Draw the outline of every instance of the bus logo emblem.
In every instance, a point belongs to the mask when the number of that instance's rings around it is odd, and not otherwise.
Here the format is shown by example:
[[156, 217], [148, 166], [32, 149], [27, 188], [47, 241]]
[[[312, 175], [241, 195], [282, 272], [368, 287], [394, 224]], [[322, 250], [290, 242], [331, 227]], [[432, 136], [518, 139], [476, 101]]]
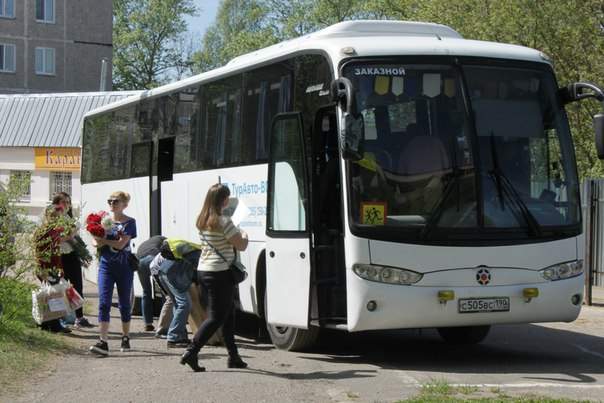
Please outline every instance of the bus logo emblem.
[[483, 269], [478, 270], [476, 274], [476, 279], [478, 283], [482, 285], [486, 285], [490, 283], [491, 279], [491, 275], [489, 271], [488, 270], [483, 268]]

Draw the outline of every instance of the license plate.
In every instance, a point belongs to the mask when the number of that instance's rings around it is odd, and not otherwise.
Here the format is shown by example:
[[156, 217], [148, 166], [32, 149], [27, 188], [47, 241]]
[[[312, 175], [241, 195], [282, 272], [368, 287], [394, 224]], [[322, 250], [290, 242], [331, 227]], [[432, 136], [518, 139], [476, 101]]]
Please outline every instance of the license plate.
[[508, 297], [494, 297], [492, 298], [480, 298], [460, 299], [458, 307], [460, 313], [473, 313], [496, 312], [506, 312], [510, 310], [510, 303]]

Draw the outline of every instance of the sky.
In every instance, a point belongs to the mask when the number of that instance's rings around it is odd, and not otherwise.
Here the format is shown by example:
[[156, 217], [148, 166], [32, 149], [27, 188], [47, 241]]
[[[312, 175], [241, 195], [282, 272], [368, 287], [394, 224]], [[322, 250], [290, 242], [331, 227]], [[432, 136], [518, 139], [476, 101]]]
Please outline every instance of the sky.
[[188, 24], [188, 31], [196, 38], [201, 39], [206, 30], [213, 22], [216, 16], [219, 4], [221, 0], [193, 0], [199, 11], [198, 16], [185, 18]]

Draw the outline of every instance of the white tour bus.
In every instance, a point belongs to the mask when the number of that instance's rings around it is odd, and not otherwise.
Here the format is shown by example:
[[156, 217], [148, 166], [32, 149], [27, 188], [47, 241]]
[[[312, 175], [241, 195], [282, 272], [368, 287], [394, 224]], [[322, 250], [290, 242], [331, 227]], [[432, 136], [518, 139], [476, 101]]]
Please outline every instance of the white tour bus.
[[[604, 93], [589, 83], [577, 83], [559, 89], [548, 57], [539, 51], [513, 45], [466, 40], [450, 27], [426, 23], [381, 21], [352, 21], [337, 24], [312, 34], [235, 58], [223, 67], [131, 97], [88, 113], [83, 124], [83, 162], [82, 173], [84, 213], [103, 208], [111, 191], [124, 190], [133, 196], [127, 212], [138, 220], [138, 243], [154, 234], [200, 241], [194, 223], [209, 185], [219, 182], [228, 185], [237, 203], [232, 213], [234, 222], [250, 234], [250, 246], [239, 256], [250, 275], [239, 287], [241, 309], [265, 319], [274, 345], [286, 349], [299, 349], [311, 345], [321, 327], [350, 331], [434, 327], [446, 341], [473, 343], [483, 340], [492, 324], [572, 321], [579, 315], [583, 294], [583, 247], [579, 187], [573, 146], [564, 104], [590, 96], [604, 101]], [[594, 116], [599, 153], [603, 153], [604, 116]]]

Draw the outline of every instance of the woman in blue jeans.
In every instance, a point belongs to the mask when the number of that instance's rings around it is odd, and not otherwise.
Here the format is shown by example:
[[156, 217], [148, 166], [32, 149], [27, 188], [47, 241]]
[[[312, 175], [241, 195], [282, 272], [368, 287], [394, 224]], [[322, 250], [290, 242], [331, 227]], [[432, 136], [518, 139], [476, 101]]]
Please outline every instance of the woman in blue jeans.
[[199, 250], [188, 253], [178, 260], [165, 259], [160, 266], [159, 271], [159, 278], [160, 282], [169, 292], [173, 300], [173, 317], [167, 335], [167, 347], [186, 347], [190, 342], [188, 338], [186, 325], [191, 308], [191, 299], [189, 293], [189, 289], [191, 285], [192, 275], [197, 265], [200, 254]]
[[200, 350], [222, 324], [223, 336], [229, 356], [227, 364], [228, 368], [246, 368], [247, 364], [241, 359], [234, 341], [234, 320], [233, 316], [235, 289], [229, 270], [229, 265], [235, 258], [234, 248], [241, 251], [246, 250], [248, 243], [247, 234], [233, 225], [231, 219], [222, 215], [224, 209], [228, 204], [230, 193], [229, 188], [221, 184], [215, 184], [208, 191], [202, 209], [197, 218], [196, 224], [202, 240], [202, 250], [198, 266], [198, 281], [206, 288], [208, 301], [208, 316], [198, 329], [191, 344], [187, 348], [180, 360], [181, 365], [187, 364], [196, 372], [206, 371], [204, 367], [200, 366], [198, 362], [198, 354]]
[[136, 238], [137, 232], [135, 219], [122, 213], [128, 206], [130, 195], [125, 192], [119, 191], [111, 194], [107, 202], [109, 206], [114, 224], [110, 233], [104, 238], [95, 237], [96, 247], [100, 249], [98, 276], [99, 312], [100, 340], [94, 345], [90, 347], [90, 351], [102, 355], [108, 355], [108, 333], [112, 298], [114, 285], [118, 287], [119, 307], [122, 324], [122, 333], [121, 348], [122, 352], [130, 350], [129, 334], [131, 315], [131, 296], [134, 272], [129, 264], [130, 244], [131, 239]]

